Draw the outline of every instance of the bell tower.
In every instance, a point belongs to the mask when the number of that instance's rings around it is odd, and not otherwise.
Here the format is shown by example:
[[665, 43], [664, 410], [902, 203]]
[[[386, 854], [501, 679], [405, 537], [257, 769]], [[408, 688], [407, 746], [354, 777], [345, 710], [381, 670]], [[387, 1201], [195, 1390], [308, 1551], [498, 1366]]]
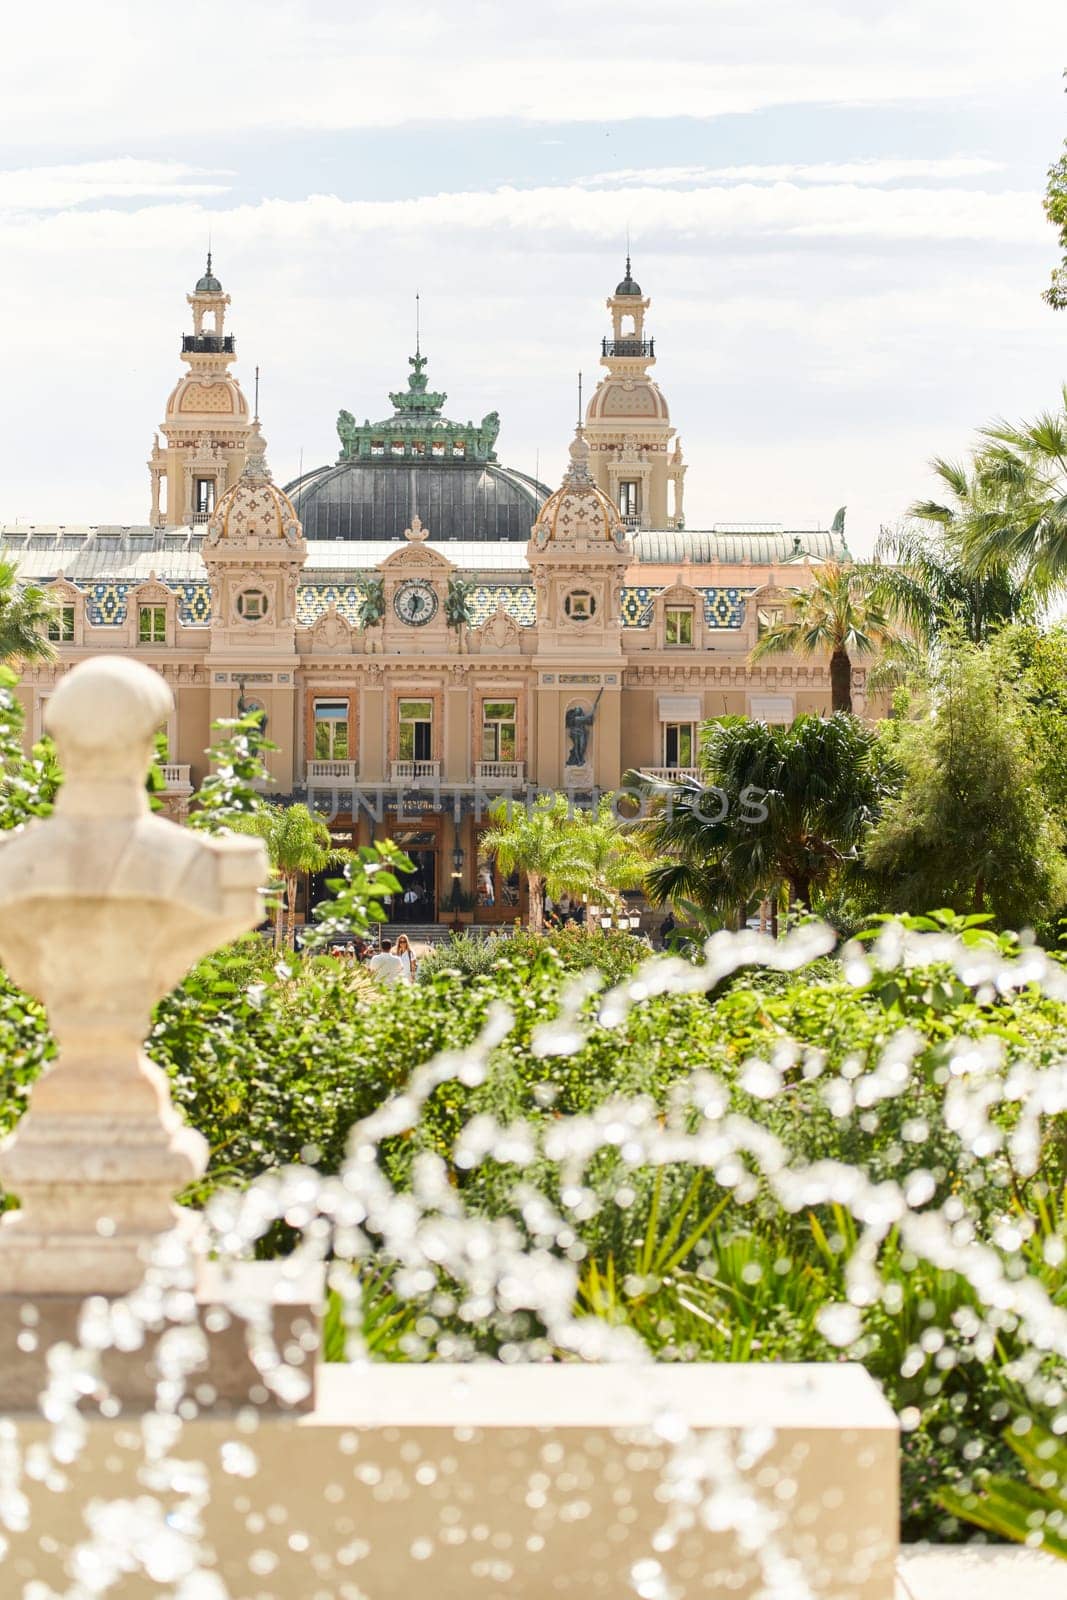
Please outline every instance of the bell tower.
[[625, 276], [605, 303], [612, 319], [612, 337], [602, 339], [601, 366], [607, 370], [586, 407], [584, 434], [590, 449], [590, 466], [598, 487], [618, 506], [625, 526], [633, 528], [683, 528], [683, 482], [686, 469], [665, 398], [649, 372], [655, 364], [655, 340], [646, 334], [645, 319], [651, 303], [632, 276], [631, 259], [627, 254]]
[[238, 381], [229, 371], [236, 358], [236, 338], [225, 330], [226, 313], [231, 301], [214, 273], [209, 250], [206, 269], [186, 299], [192, 313], [192, 331], [183, 334], [180, 355], [188, 370], [169, 395], [162, 427], [163, 444], [157, 433], [148, 464], [152, 486], [151, 523], [155, 527], [206, 525], [224, 492], [238, 480], [246, 460], [250, 427], [249, 408]]

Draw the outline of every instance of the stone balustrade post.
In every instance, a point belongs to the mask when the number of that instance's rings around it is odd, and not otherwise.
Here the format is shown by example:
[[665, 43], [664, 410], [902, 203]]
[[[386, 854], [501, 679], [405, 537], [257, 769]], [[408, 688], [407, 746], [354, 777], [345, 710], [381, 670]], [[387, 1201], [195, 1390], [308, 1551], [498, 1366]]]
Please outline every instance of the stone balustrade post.
[[48, 703], [45, 720], [66, 777], [51, 817], [0, 838], [0, 959], [13, 981], [44, 1002], [58, 1049], [56, 1062], [35, 1082], [24, 1119], [0, 1150], [0, 1179], [21, 1203], [0, 1224], [0, 1294], [122, 1295], [142, 1278], [147, 1251], [162, 1233], [192, 1222], [174, 1203], [174, 1194], [204, 1171], [208, 1152], [201, 1134], [185, 1126], [172, 1104], [166, 1077], [143, 1053], [153, 1008], [199, 957], [258, 923], [267, 864], [262, 842], [244, 836], [208, 837], [151, 814], [144, 784], [155, 734], [173, 709], [172, 693], [158, 673], [126, 658], [103, 656], [84, 662], [62, 679]]

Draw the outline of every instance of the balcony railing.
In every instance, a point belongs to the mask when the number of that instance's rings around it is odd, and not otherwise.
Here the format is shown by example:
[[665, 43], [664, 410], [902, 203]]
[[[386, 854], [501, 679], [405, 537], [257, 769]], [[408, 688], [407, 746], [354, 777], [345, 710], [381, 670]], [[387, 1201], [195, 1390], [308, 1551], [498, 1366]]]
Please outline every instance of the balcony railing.
[[338, 783], [350, 784], [355, 782], [358, 774], [358, 765], [355, 761], [341, 760], [308, 760], [307, 767], [307, 784], [324, 783], [334, 785]]
[[236, 354], [235, 336], [231, 335], [182, 335], [182, 353]]
[[213, 513], [212, 510], [200, 510], [192, 512], [192, 523], [196, 525], [208, 523]]
[[604, 338], [602, 342], [602, 356], [607, 357], [633, 357], [645, 359], [654, 359], [654, 339], [644, 340], [633, 338], [626, 338], [615, 340]]
[[700, 776], [700, 768], [692, 766], [660, 766], [650, 767], [646, 766], [640, 769], [642, 775], [661, 781], [670, 782], [680, 782], [686, 780], [698, 780]]
[[433, 782], [440, 779], [440, 760], [402, 760], [391, 762], [391, 776], [393, 782], [414, 783]]
[[519, 761], [476, 762], [475, 773], [476, 782], [480, 784], [493, 784], [497, 783], [522, 784], [524, 780], [524, 763]]
[[165, 792], [172, 793], [192, 793], [192, 786], [190, 776], [190, 764], [166, 763], [161, 767]]
[[642, 519], [640, 513], [622, 513], [621, 519], [624, 526], [628, 528], [637, 529], [641, 527]]

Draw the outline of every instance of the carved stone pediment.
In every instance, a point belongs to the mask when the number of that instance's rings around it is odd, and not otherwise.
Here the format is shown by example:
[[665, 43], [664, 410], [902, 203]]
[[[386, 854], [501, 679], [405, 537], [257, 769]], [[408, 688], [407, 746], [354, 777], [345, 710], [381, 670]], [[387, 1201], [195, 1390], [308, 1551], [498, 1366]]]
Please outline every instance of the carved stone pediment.
[[337, 610], [335, 605], [331, 604], [328, 608], [307, 630], [313, 649], [349, 652], [352, 648], [352, 638], [353, 630], [349, 622]]
[[477, 631], [480, 638], [482, 651], [503, 651], [520, 648], [521, 628], [499, 600], [496, 610], [481, 626]]
[[393, 552], [378, 564], [378, 570], [384, 572], [402, 569], [406, 572], [416, 569], [426, 572], [450, 572], [454, 570], [454, 564], [438, 552], [429, 548], [424, 544], [408, 544]]
[[174, 597], [173, 591], [159, 581], [153, 571], [145, 581], [135, 587], [130, 593], [128, 602], [137, 605], [166, 605], [173, 601]]

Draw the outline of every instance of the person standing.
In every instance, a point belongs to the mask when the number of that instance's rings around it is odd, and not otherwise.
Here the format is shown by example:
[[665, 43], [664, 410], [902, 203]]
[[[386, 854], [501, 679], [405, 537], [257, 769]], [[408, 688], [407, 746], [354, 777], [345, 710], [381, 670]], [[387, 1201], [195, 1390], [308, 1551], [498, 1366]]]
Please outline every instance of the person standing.
[[402, 965], [401, 982], [414, 983], [417, 966], [417, 961], [406, 934], [401, 934], [397, 940], [395, 953]]
[[391, 939], [382, 939], [380, 951], [373, 956], [368, 964], [368, 971], [383, 984], [392, 985], [400, 980], [404, 971], [404, 964], [393, 951]]

